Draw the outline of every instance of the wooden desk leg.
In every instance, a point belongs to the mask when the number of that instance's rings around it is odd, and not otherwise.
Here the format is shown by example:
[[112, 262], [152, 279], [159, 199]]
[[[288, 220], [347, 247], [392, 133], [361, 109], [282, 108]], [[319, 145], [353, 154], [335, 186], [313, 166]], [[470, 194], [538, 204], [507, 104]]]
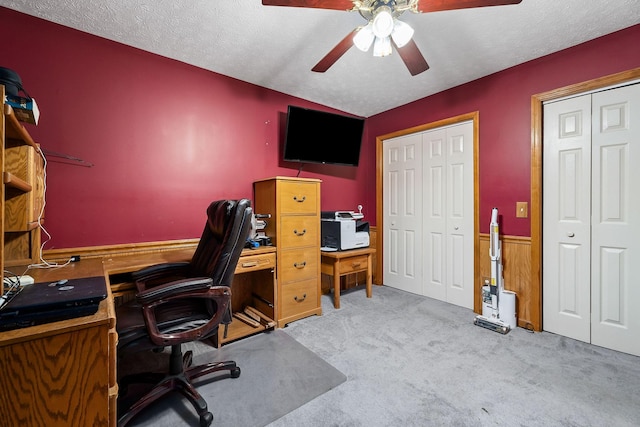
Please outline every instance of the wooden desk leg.
[[372, 258], [371, 254], [367, 254], [367, 262], [366, 283], [366, 294], [367, 298], [371, 298], [372, 296]]
[[339, 309], [340, 307], [340, 263], [339, 259], [334, 260], [333, 270], [334, 292], [334, 308]]

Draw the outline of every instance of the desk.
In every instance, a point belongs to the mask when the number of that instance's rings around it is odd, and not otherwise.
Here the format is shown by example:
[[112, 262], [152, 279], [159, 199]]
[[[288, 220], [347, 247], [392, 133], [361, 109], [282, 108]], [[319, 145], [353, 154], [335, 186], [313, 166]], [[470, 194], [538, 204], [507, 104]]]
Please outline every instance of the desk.
[[[117, 339], [114, 294], [122, 295], [134, 285], [120, 280], [131, 272], [156, 263], [190, 260], [193, 250], [179, 250], [140, 255], [114, 256], [102, 258], [85, 258], [62, 268], [29, 270], [29, 274], [38, 282], [43, 282], [104, 275], [107, 282], [108, 295], [94, 315], [8, 331], [0, 333], [0, 426], [36, 425], [57, 426], [115, 426], [117, 419]], [[275, 247], [263, 247], [253, 250], [244, 250], [237, 265], [232, 294], [232, 309], [241, 311], [250, 299], [259, 299], [262, 304], [258, 309], [273, 318], [277, 299], [275, 288]], [[235, 319], [231, 324], [226, 338], [219, 335], [218, 345], [236, 339], [265, 330], [267, 328], [254, 328]], [[236, 279], [246, 276], [246, 272], [263, 273], [267, 285], [253, 290], [246, 280], [236, 288]], [[24, 272], [25, 267], [15, 269]]]
[[[232, 286], [232, 312], [242, 312], [247, 305], [254, 307], [271, 319], [275, 318], [275, 308], [277, 304], [275, 267], [276, 267], [276, 248], [272, 246], [262, 246], [255, 249], [244, 249], [236, 266], [234, 280]], [[133, 256], [117, 256], [109, 257], [104, 260], [104, 271], [114, 296], [119, 297], [133, 293], [135, 286], [131, 280], [130, 273], [151, 265], [170, 262], [185, 262], [190, 260], [194, 251], [190, 249], [179, 250]], [[224, 333], [224, 328], [219, 328], [217, 344], [218, 348], [225, 343], [258, 333], [270, 328], [264, 326], [252, 327], [234, 318], [232, 322], [228, 327], [226, 337]], [[246, 277], [245, 273], [256, 273], [256, 277]], [[256, 286], [257, 281], [266, 285]]]
[[334, 293], [334, 308], [340, 308], [340, 276], [361, 272], [366, 272], [366, 294], [369, 299], [372, 295], [372, 256], [376, 250], [372, 248], [363, 248], [344, 251], [326, 252], [321, 252], [321, 273], [329, 275], [333, 277]]
[[[107, 286], [108, 297], [100, 303], [98, 311], [93, 315], [19, 329], [0, 333], [0, 425], [13, 426], [26, 425], [67, 426], [116, 426], [116, 404], [118, 392], [116, 377], [116, 351], [117, 339], [115, 315], [112, 294]], [[43, 282], [103, 275], [102, 259], [89, 259], [57, 269], [35, 269], [28, 272], [38, 282]]]

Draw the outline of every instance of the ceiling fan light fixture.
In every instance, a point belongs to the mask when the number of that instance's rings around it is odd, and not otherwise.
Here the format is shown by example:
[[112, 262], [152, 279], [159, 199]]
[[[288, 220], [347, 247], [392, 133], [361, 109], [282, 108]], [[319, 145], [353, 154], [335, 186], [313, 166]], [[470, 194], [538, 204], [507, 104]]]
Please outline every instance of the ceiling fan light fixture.
[[376, 36], [374, 44], [373, 56], [378, 57], [382, 57], [390, 55], [392, 52], [391, 41], [392, 40], [388, 37], [381, 38]]
[[354, 45], [360, 50], [364, 52], [368, 51], [374, 40], [375, 36], [372, 29], [373, 25], [371, 22], [365, 26], [358, 31], [353, 38]]
[[407, 44], [411, 39], [414, 33], [413, 28], [409, 25], [399, 20], [395, 20], [395, 24], [391, 36], [394, 42], [398, 48], [401, 48]]
[[381, 39], [386, 38], [390, 36], [394, 28], [394, 19], [392, 15], [391, 10], [388, 6], [383, 6], [378, 9], [372, 21], [372, 29], [375, 36]]

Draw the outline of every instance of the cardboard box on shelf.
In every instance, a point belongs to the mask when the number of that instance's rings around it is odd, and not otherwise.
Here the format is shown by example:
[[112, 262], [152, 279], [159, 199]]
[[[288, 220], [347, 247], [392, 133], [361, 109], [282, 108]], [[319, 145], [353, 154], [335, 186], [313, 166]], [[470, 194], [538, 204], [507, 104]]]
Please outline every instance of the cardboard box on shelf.
[[37, 125], [40, 114], [35, 98], [31, 98], [11, 95], [5, 95], [5, 103], [10, 105], [13, 109], [17, 119], [21, 121]]

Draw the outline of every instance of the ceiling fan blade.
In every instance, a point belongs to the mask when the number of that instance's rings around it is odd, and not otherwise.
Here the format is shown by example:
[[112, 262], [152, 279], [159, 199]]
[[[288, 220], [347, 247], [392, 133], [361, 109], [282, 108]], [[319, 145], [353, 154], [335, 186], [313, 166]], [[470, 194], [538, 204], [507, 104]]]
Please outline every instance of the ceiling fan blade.
[[489, 6], [497, 6], [517, 4], [521, 3], [522, 0], [421, 0], [418, 5], [418, 10], [421, 12], [431, 12], [452, 10], [469, 8], [473, 8]]
[[350, 0], [262, 0], [262, 5], [273, 6], [283, 6], [296, 7], [315, 8], [341, 10], [352, 10], [354, 6], [353, 2]]
[[429, 69], [429, 66], [414, 41], [410, 40], [408, 43], [401, 48], [399, 48], [394, 44], [398, 53], [403, 61], [407, 67], [411, 75], [414, 76], [423, 72]]
[[349, 34], [342, 40], [324, 57], [312, 68], [312, 71], [321, 73], [326, 71], [345, 53], [354, 45], [353, 40], [354, 35], [359, 31], [359, 27]]

